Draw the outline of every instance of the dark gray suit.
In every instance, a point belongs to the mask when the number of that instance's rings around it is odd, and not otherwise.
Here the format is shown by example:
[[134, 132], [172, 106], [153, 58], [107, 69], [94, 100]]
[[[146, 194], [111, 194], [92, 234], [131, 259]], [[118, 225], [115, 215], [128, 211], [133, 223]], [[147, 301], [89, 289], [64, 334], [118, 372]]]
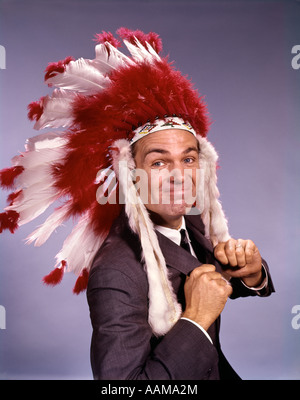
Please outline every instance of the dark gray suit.
[[[130, 230], [124, 211], [115, 222], [107, 238], [95, 258], [90, 274], [87, 293], [93, 330], [91, 349], [91, 363], [95, 379], [165, 379], [169, 380], [234, 379], [239, 378], [225, 358], [220, 348], [219, 337], [220, 318], [209, 328], [208, 332], [213, 341], [213, 346], [204, 333], [189, 321], [180, 319], [165, 336], [158, 338], [154, 336], [148, 323], [148, 284], [146, 274], [141, 263], [141, 251], [139, 238]], [[221, 265], [214, 259], [212, 244], [203, 236], [204, 226], [199, 216], [186, 216], [186, 225], [198, 258], [196, 258], [161, 234], [157, 232], [158, 239], [169, 270], [175, 292], [184, 309], [184, 295], [183, 288], [186, 275], [202, 263], [210, 263], [215, 265], [217, 270], [221, 272]], [[232, 279], [233, 293], [232, 298], [258, 294], [251, 290], [247, 289], [238, 279]], [[270, 276], [269, 285], [262, 295], [267, 296], [274, 290]]]

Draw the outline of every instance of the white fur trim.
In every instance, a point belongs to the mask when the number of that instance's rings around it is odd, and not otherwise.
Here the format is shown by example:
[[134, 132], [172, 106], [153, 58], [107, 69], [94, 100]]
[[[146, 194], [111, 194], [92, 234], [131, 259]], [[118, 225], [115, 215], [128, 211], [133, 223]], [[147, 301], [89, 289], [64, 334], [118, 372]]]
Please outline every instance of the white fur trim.
[[160, 248], [153, 224], [146, 209], [139, 196], [134, 185], [132, 178], [135, 165], [132, 157], [130, 144], [125, 140], [119, 140], [114, 143], [114, 147], [118, 148], [119, 152], [114, 152], [114, 168], [119, 167], [115, 171], [118, 176], [121, 188], [125, 197], [125, 208], [131, 229], [140, 237], [143, 253], [143, 257], [149, 285], [149, 322], [155, 335], [163, 335], [168, 332], [180, 317], [181, 313], [181, 307], [177, 300], [168, 276], [168, 272], [164, 258]]
[[223, 242], [229, 240], [230, 238], [227, 221], [221, 205], [218, 199], [220, 195], [217, 186], [217, 180], [216, 167], [218, 156], [214, 148], [211, 143], [207, 141], [207, 139], [197, 135], [200, 146], [200, 159], [199, 157], [200, 168], [204, 168], [204, 209], [201, 216], [205, 227], [205, 236], [211, 240], [214, 246], [219, 242]]

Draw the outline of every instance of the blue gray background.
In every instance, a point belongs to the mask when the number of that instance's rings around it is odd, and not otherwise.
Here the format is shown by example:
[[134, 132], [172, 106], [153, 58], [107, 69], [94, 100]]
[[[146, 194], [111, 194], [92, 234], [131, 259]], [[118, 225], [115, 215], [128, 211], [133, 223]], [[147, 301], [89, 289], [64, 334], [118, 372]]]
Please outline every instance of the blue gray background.
[[[252, 298], [228, 301], [222, 317], [221, 339], [225, 354], [243, 379], [300, 379], [300, 330], [291, 328], [292, 307], [300, 303], [299, 234], [299, 183], [300, 71], [292, 68], [292, 47], [300, 44], [300, 2], [295, 0], [275, 1], [248, 1], [154, 0], [150, 1], [53, 0], [0, 0], [0, 44], [6, 48], [6, 69], [0, 70], [0, 168], [8, 167], [13, 156], [24, 149], [25, 139], [36, 134], [32, 123], [27, 120], [27, 105], [50, 91], [43, 82], [43, 72], [48, 63], [62, 59], [68, 56], [94, 58], [94, 34], [106, 30], [114, 32], [121, 26], [159, 33], [163, 41], [165, 55], [169, 54], [178, 69], [190, 76], [200, 92], [204, 95], [214, 122], [208, 137], [220, 154], [219, 185], [222, 203], [229, 221], [232, 236], [253, 239], [272, 270], [276, 293], [267, 299]], [[0, 379], [92, 379], [89, 358], [91, 328], [85, 294], [76, 296], [71, 293], [76, 278], [68, 273], [61, 284], [54, 288], [45, 287], [40, 280], [54, 267], [54, 258], [71, 226], [62, 227], [41, 249], [25, 245], [24, 238], [45, 220], [44, 216], [21, 228], [13, 235], [6, 232], [0, 236], [0, 304], [6, 308], [6, 329], [0, 329]], [[7, 194], [2, 191], [0, 199], [1, 210], [5, 205]]]

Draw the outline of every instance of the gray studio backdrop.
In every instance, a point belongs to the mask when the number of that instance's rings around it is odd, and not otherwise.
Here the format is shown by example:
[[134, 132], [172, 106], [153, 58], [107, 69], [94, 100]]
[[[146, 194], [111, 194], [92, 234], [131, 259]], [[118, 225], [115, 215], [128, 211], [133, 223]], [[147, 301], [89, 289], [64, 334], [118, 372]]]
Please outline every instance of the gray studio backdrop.
[[[80, 0], [42, 1], [0, 0], [0, 147], [0, 168], [8, 167], [13, 156], [24, 149], [25, 139], [36, 134], [27, 118], [27, 105], [49, 92], [43, 81], [43, 72], [48, 63], [63, 59], [67, 56], [94, 58], [94, 34], [107, 30], [114, 32], [121, 26], [159, 33], [163, 41], [165, 55], [169, 54], [178, 69], [190, 76], [198, 89], [204, 95], [214, 122], [208, 135], [220, 155], [219, 184], [221, 200], [230, 224], [230, 231], [233, 237], [251, 238], [258, 245], [272, 272], [276, 293], [265, 299], [254, 298], [228, 301], [222, 317], [221, 340], [224, 352], [243, 379], [300, 379], [300, 320], [297, 316], [300, 311], [299, 232], [299, 151], [300, 59], [296, 56], [300, 50], [300, 3], [294, 0], [276, 1], [163, 1], [104, 1]], [[18, 230], [14, 235], [4, 232], [0, 237], [0, 319], [0, 379], [92, 379], [89, 357], [91, 329], [85, 294], [72, 295], [75, 276], [68, 274], [60, 285], [54, 288], [45, 287], [41, 282], [42, 277], [52, 270], [55, 262], [54, 257], [71, 227], [60, 228], [40, 249], [25, 245], [24, 238], [45, 220], [44, 216]], [[1, 209], [6, 205], [6, 193], [1, 192]]]

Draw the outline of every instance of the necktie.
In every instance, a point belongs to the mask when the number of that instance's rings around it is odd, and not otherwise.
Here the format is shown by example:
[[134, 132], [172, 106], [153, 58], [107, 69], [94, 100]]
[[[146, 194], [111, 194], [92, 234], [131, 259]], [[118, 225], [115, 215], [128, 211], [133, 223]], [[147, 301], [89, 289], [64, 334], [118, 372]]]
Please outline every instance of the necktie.
[[180, 230], [181, 238], [180, 246], [186, 250], [187, 251], [191, 253], [189, 242], [187, 236], [185, 228]]

